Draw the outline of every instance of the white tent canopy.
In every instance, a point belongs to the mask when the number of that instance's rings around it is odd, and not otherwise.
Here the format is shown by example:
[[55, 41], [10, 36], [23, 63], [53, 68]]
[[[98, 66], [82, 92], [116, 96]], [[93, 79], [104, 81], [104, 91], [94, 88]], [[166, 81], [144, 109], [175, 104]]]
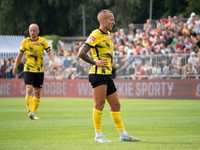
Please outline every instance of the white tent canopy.
[[22, 40], [26, 37], [25, 36], [13, 35], [0, 35], [0, 58], [12, 58], [17, 56], [18, 55]]

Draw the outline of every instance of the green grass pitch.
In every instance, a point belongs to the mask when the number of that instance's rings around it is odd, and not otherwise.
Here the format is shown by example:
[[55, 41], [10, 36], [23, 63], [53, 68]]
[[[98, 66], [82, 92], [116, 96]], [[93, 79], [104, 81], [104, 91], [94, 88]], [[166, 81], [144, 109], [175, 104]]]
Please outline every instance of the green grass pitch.
[[157, 149], [170, 150], [176, 150], [174, 149], [185, 150], [200, 149], [200, 101], [190, 100], [144, 100], [120, 99], [122, 116], [125, 128], [129, 134], [142, 140], [139, 142], [120, 142], [118, 132], [111, 118], [108, 102], [106, 104], [103, 112], [102, 129], [103, 135], [106, 135], [106, 138], [112, 141], [112, 143], [94, 143], [94, 130], [92, 117], [93, 103], [93, 99], [77, 98], [42, 98], [40, 104], [37, 115], [40, 119], [38, 120], [30, 120], [28, 117], [28, 113], [25, 104], [25, 98], [0, 98], [0, 150], [80, 150], [144, 150], [153, 150]]

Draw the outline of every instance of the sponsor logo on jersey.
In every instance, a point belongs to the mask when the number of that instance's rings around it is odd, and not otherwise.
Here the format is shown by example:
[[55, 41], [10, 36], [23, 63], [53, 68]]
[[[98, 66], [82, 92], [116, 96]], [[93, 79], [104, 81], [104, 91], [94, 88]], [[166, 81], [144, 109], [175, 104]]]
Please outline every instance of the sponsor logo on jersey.
[[90, 36], [88, 40], [89, 44], [90, 42], [92, 45], [95, 40], [95, 38], [91, 36]]
[[110, 35], [106, 35], [106, 38], [111, 38]]
[[32, 41], [31, 44], [37, 44], [39, 42], [37, 41]]

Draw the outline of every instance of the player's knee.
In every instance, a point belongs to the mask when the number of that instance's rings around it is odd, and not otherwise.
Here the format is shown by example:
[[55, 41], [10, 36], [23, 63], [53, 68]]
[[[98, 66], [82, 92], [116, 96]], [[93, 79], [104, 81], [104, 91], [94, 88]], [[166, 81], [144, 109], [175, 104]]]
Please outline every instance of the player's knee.
[[33, 92], [33, 88], [29, 87], [27, 88], [26, 89], [26, 94], [27, 96], [31, 96]]
[[118, 110], [120, 110], [121, 106], [121, 104], [119, 103], [115, 105], [115, 109]]
[[105, 105], [105, 103], [95, 103], [94, 106], [97, 110], [101, 110], [102, 111]]
[[40, 98], [40, 90], [35, 90], [34, 93], [35, 97]]

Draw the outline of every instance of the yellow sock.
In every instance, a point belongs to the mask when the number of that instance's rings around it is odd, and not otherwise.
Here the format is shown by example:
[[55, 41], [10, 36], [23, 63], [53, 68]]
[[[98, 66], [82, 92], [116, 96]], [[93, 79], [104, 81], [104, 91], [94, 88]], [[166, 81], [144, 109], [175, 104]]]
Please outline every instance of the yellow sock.
[[101, 132], [102, 118], [102, 111], [100, 111], [94, 108], [93, 111], [93, 120], [94, 124], [95, 132]]
[[111, 116], [119, 132], [124, 131], [125, 130], [122, 119], [121, 114], [121, 112], [119, 111], [117, 112], [111, 112]]
[[26, 105], [29, 112], [33, 111], [32, 110], [33, 105], [33, 101], [32, 96], [27, 96], [29, 97], [25, 97], [26, 101]]
[[34, 97], [33, 100], [33, 109], [34, 113], [36, 113], [39, 106], [40, 101], [41, 100]]

